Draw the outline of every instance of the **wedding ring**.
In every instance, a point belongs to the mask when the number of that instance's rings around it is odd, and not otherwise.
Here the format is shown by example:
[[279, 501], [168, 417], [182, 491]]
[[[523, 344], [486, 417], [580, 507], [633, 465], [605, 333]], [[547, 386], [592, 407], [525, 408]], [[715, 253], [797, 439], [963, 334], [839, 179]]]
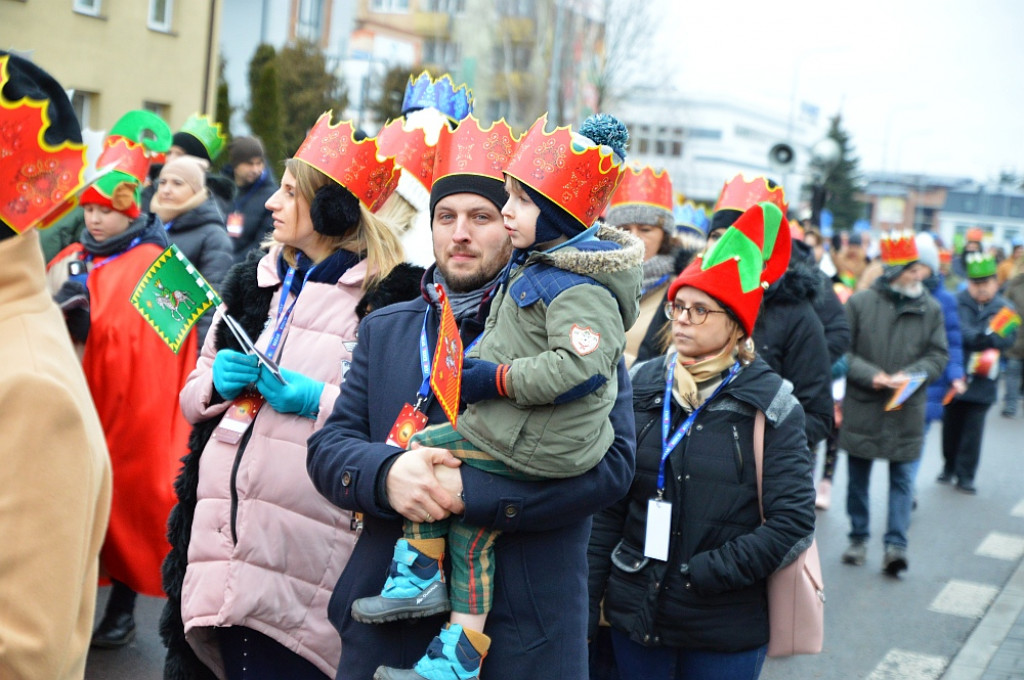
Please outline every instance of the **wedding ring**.
[[425, 516], [425, 521], [428, 522], [428, 523], [433, 521], [433, 520], [432, 516], [428, 513], [426, 513]]

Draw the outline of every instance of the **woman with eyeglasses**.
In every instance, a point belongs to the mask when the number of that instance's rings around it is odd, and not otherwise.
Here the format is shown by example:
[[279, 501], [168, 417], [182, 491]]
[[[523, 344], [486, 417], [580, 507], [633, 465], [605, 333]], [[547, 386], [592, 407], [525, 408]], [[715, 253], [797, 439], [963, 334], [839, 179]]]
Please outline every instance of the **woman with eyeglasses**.
[[[809, 546], [814, 532], [814, 493], [811, 462], [804, 433], [804, 414], [790, 387], [757, 356], [749, 340], [766, 284], [785, 270], [786, 262], [766, 262], [759, 245], [789, 234], [780, 210], [765, 202], [748, 210], [713, 248], [692, 263], [670, 284], [665, 312], [671, 321], [671, 345], [667, 354], [636, 365], [632, 371], [637, 438], [636, 474], [628, 496], [595, 517], [590, 549], [591, 633], [597, 628], [599, 602], [612, 628], [612, 642], [621, 680], [652, 678], [702, 680], [758, 677], [766, 655], [769, 632], [765, 579]], [[754, 454], [754, 421], [758, 411], [765, 413], [763, 497], [764, 524], [760, 514]], [[771, 253], [790, 253], [787, 245]]]

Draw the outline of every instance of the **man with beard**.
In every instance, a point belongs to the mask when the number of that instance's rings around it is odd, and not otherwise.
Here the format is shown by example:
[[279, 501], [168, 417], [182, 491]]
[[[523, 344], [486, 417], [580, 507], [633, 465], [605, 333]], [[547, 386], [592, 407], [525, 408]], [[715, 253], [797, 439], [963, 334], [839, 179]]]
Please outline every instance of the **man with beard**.
[[883, 569], [887, 575], [895, 577], [908, 568], [907, 539], [913, 495], [913, 464], [921, 455], [926, 409], [926, 390], [920, 385], [899, 408], [889, 409], [890, 400], [912, 375], [924, 373], [926, 383], [940, 376], [949, 358], [941, 306], [926, 292], [921, 279], [927, 268], [919, 262], [913, 232], [900, 232], [883, 237], [880, 250], [885, 273], [866, 290], [855, 293], [846, 304], [852, 334], [843, 424], [838, 445], [848, 452], [849, 479], [847, 509], [851, 522], [850, 545], [841, 558], [845, 564], [864, 565], [869, 534], [869, 481], [873, 461], [880, 458], [889, 462], [888, 514]]
[[[317, 489], [338, 506], [363, 514], [364, 529], [329, 604], [329, 616], [342, 637], [342, 657], [336, 678], [366, 680], [378, 666], [412, 668], [446, 619], [439, 616], [375, 625], [357, 623], [350, 615], [352, 601], [380, 593], [405, 517], [418, 521], [462, 515], [468, 523], [502, 530], [495, 544], [496, 573], [493, 604], [484, 633], [494, 640], [481, 677], [521, 680], [545, 677], [579, 680], [587, 678], [587, 549], [592, 514], [625, 495], [633, 476], [635, 435], [631, 410], [632, 394], [623, 361], [618, 367], [618, 396], [610, 417], [615, 433], [614, 443], [597, 466], [582, 475], [562, 480], [515, 481], [461, 465], [446, 449], [399, 447], [406, 422], [418, 427], [445, 421], [443, 409], [426, 385], [439, 327], [437, 283], [445, 290], [465, 348], [481, 334], [500, 277], [513, 252], [500, 211], [506, 200], [502, 171], [515, 146], [511, 133], [502, 122], [482, 131], [472, 118], [439, 139], [430, 204], [435, 264], [424, 274], [422, 298], [382, 309], [364, 318], [343, 393], [323, 430], [309, 439], [308, 470]], [[474, 146], [491, 150], [468, 159], [459, 152]]]

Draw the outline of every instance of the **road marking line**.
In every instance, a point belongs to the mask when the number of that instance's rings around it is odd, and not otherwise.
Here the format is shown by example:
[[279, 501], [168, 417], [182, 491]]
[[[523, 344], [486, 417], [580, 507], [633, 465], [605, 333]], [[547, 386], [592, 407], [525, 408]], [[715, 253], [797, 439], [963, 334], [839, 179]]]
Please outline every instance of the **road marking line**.
[[947, 666], [949, 659], [945, 657], [923, 654], [900, 649], [891, 649], [880, 664], [872, 671], [866, 680], [937, 680]]
[[1000, 590], [993, 586], [954, 579], [950, 580], [929, 606], [930, 611], [969, 618], [982, 618], [991, 603]]
[[995, 532], [990, 532], [975, 551], [976, 555], [1009, 561], [1019, 561], [1024, 554], [1024, 536]]
[[1024, 517], [1024, 499], [1015, 506], [1011, 512], [1011, 516]]

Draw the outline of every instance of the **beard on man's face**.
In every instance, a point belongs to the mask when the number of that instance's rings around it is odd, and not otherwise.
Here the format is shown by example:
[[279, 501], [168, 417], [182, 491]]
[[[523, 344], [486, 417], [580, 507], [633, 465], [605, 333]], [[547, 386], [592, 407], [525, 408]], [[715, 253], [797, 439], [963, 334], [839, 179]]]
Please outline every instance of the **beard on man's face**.
[[486, 258], [482, 258], [480, 267], [467, 272], [452, 271], [447, 265], [450, 259], [444, 261], [438, 260], [437, 266], [443, 277], [449, 291], [453, 293], [468, 293], [478, 290], [496, 278], [508, 262], [511, 256], [512, 250], [511, 242], [504, 244], [499, 251]]

